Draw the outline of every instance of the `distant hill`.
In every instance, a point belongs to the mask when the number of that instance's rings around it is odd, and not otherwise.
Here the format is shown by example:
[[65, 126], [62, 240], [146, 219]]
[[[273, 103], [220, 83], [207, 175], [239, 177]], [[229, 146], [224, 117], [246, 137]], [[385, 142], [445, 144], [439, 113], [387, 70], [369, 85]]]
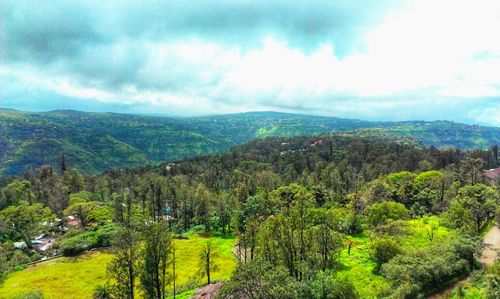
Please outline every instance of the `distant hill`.
[[393, 135], [418, 139], [422, 144], [443, 147], [452, 146], [462, 148], [486, 148], [494, 144], [500, 144], [500, 128], [465, 125], [447, 121], [424, 122], [420, 121], [396, 122], [372, 122], [350, 119], [270, 112], [255, 112], [214, 116], [181, 118], [109, 113], [89, 113], [76, 111], [24, 112], [7, 109], [0, 109], [0, 174], [19, 174], [30, 167], [34, 168], [46, 164], [58, 164], [64, 152], [69, 165], [88, 173], [93, 173], [113, 167], [132, 167], [152, 163], [226, 151], [232, 146], [257, 138], [272, 136], [280, 136], [287, 137], [332, 132], [357, 131], [351, 134], [372, 135]]

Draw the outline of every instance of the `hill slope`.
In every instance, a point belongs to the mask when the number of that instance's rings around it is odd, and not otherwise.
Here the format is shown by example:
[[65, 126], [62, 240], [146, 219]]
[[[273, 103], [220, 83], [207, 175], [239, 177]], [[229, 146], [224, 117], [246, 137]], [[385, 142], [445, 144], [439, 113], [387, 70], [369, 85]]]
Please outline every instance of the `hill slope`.
[[66, 155], [70, 165], [88, 173], [98, 172], [113, 167], [131, 167], [151, 163], [225, 151], [231, 147], [259, 137], [307, 135], [335, 131], [347, 131], [363, 129], [359, 134], [390, 134], [408, 137], [417, 137], [424, 145], [447, 146], [454, 146], [463, 148], [484, 147], [500, 143], [500, 128], [472, 126], [443, 121], [433, 122], [372, 122], [339, 118], [269, 112], [256, 112], [215, 116], [184, 118], [160, 117], [107, 113], [89, 113], [74, 111], [55, 111], [39, 113], [24, 112], [4, 109], [0, 111], [0, 173], [17, 175], [29, 167], [37, 167], [44, 164], [58, 164], [62, 153]]

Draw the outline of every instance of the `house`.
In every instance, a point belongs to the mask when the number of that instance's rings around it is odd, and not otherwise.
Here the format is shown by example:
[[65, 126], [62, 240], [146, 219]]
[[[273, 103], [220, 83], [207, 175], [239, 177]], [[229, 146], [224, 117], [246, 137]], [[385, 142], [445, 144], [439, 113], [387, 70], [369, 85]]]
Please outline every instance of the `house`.
[[28, 247], [25, 241], [20, 241], [18, 242], [14, 242], [14, 244], [13, 244], [16, 249], [24, 249], [28, 248]]
[[70, 215], [68, 216], [67, 217], [67, 226], [71, 228], [72, 228], [76, 227], [80, 225], [80, 223], [77, 217], [73, 216], [74, 215]]
[[168, 172], [172, 170], [176, 165], [175, 163], [168, 163], [165, 167], [166, 171], [168, 171]]
[[323, 145], [324, 143], [325, 142], [321, 139], [315, 141], [311, 144], [309, 145], [312, 147], [314, 147], [318, 145]]
[[498, 168], [497, 168], [486, 170], [483, 172], [486, 179], [486, 182], [493, 185], [494, 184], [498, 184], [500, 181], [500, 167]]

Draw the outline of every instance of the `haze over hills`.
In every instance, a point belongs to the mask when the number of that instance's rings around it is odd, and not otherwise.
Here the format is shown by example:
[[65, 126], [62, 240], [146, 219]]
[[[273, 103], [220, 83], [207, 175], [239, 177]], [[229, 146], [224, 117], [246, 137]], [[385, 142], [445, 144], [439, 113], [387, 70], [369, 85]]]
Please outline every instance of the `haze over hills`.
[[46, 164], [58, 164], [64, 152], [71, 167], [77, 168], [86, 173], [93, 173], [113, 167], [129, 167], [225, 151], [232, 146], [244, 143], [252, 139], [270, 136], [280, 136], [287, 137], [332, 132], [340, 132], [358, 130], [357, 134], [372, 135], [387, 134], [415, 138], [425, 145], [441, 147], [453, 146], [466, 149], [477, 148], [485, 148], [500, 143], [500, 128], [469, 125], [445, 121], [371, 122], [367, 121], [329, 117], [271, 112], [255, 112], [199, 117], [178, 118], [110, 113], [91, 113], [67, 110], [44, 112], [25, 112], [8, 109], [0, 109], [0, 172], [6, 174], [19, 174], [30, 167], [34, 168]]

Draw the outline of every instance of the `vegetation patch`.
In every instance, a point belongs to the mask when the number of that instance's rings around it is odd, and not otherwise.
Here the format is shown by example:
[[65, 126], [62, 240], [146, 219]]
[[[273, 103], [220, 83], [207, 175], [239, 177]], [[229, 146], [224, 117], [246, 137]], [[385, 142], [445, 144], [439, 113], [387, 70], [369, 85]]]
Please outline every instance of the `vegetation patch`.
[[47, 299], [66, 298], [91, 298], [96, 285], [103, 284], [107, 281], [106, 266], [111, 260], [112, 256], [110, 253], [101, 251], [92, 251], [76, 257], [63, 257], [40, 263], [30, 266], [23, 270], [10, 274], [0, 288], [0, 298], [5, 299], [11, 298], [35, 291], [40, 290]]
[[[108, 281], [107, 274], [107, 266], [113, 258], [112, 254], [107, 251], [95, 251], [85, 253], [76, 257], [63, 257], [40, 263], [9, 275], [0, 288], [0, 298], [8, 299], [41, 289], [46, 299], [66, 298], [92, 298], [95, 286], [104, 284]], [[225, 280], [229, 278], [236, 264], [236, 259], [231, 251], [236, 242], [236, 238], [223, 238], [219, 237], [205, 238], [193, 233], [188, 239], [175, 240], [177, 263], [176, 271], [178, 290], [182, 293], [175, 298], [188, 298], [194, 294], [193, 288], [206, 284], [204, 280], [197, 276], [199, 255], [208, 240], [211, 240], [212, 244], [220, 255], [214, 261], [220, 268], [213, 273], [213, 280]]]

